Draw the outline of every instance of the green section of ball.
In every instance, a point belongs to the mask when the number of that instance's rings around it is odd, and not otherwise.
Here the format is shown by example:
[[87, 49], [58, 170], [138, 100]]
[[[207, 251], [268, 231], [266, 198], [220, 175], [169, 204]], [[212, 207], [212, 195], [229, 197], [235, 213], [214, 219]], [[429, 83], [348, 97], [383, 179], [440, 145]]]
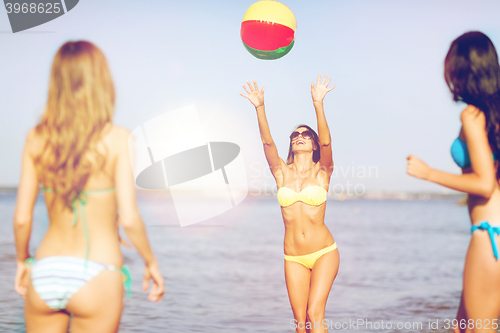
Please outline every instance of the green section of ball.
[[282, 47], [272, 51], [264, 51], [255, 49], [250, 47], [244, 43], [243, 43], [246, 49], [254, 56], [260, 59], [267, 60], [273, 60], [278, 59], [284, 56], [288, 53], [289, 53], [292, 48], [294, 44], [293, 40], [288, 46]]

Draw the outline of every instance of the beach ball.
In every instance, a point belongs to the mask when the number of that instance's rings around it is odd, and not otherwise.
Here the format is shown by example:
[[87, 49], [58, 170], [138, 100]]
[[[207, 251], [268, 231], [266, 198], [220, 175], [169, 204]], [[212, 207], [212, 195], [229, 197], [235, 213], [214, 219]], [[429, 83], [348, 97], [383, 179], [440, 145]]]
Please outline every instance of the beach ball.
[[295, 17], [292, 11], [286, 6], [278, 1], [267, 0], [263, 0], [255, 3], [249, 7], [244, 16], [241, 27], [241, 38], [246, 49], [254, 56], [260, 59], [265, 59], [269, 60], [281, 58], [291, 50], [294, 44], [295, 31], [297, 26]]

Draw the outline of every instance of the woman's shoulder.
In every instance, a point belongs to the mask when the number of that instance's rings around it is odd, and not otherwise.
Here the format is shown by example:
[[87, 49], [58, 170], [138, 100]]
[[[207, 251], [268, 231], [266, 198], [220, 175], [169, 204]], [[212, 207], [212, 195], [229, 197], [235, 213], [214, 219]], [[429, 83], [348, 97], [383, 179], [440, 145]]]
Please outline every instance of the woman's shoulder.
[[34, 156], [39, 155], [41, 151], [43, 151], [45, 144], [46, 139], [44, 135], [36, 128], [38, 127], [33, 127], [35, 128], [30, 129], [26, 137], [25, 146], [25, 148], [30, 155]]
[[124, 127], [113, 124], [110, 124], [108, 128], [104, 130], [105, 134], [106, 135], [110, 135], [114, 137], [119, 137], [128, 136], [130, 133], [130, 131]]
[[326, 167], [322, 166], [319, 161], [318, 161], [314, 163], [313, 167], [316, 172], [316, 174], [320, 174], [321, 173], [326, 175], [327, 174], [326, 169]]
[[124, 137], [128, 138], [131, 132], [130, 130], [124, 127], [116, 125], [113, 125], [113, 129], [118, 136]]
[[103, 131], [103, 140], [110, 146], [115, 147], [113, 148], [119, 147], [124, 144], [128, 144], [128, 140], [130, 133], [131, 132], [127, 129], [117, 125], [111, 124], [108, 128]]
[[484, 112], [483, 112], [478, 108], [472, 105], [467, 105], [467, 106], [461, 113], [460, 118], [463, 124], [470, 124], [474, 123], [483, 126], [485, 126], [486, 122], [486, 118]]

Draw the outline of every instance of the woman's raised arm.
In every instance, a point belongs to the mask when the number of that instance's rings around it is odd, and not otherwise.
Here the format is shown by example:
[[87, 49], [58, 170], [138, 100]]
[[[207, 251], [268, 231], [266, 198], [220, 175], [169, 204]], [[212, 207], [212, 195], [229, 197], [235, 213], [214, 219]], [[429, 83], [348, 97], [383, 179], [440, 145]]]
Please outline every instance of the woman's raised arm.
[[334, 165], [332, 156], [331, 139], [330, 133], [324, 112], [323, 100], [327, 93], [335, 88], [335, 86], [328, 88], [331, 78], [325, 83], [327, 76], [326, 74], [321, 82], [321, 74], [319, 74], [317, 79], [316, 86], [311, 81], [311, 93], [314, 107], [316, 112], [318, 133], [320, 148], [320, 165], [329, 176], [333, 171]]
[[246, 98], [255, 106], [257, 114], [260, 134], [263, 145], [266, 158], [272, 173], [275, 178], [282, 172], [282, 169], [285, 165], [284, 161], [280, 158], [275, 144], [272, 138], [265, 113], [264, 98], [264, 86], [260, 92], [256, 82], [254, 79], [254, 88], [248, 80], [247, 82], [249, 89], [244, 85], [242, 86], [249, 95], [239, 94]]

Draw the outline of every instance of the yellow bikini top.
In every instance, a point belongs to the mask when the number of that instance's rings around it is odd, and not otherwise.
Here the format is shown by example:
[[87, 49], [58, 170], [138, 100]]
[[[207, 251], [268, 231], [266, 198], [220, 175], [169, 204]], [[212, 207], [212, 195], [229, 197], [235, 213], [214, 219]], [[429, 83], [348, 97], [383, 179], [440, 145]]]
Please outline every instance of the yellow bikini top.
[[310, 205], [318, 206], [325, 202], [327, 198], [327, 192], [323, 187], [316, 185], [306, 187], [299, 192], [297, 192], [287, 187], [282, 187], [278, 190], [277, 194], [277, 198], [280, 206], [285, 207], [289, 206], [298, 201], [300, 201]]

